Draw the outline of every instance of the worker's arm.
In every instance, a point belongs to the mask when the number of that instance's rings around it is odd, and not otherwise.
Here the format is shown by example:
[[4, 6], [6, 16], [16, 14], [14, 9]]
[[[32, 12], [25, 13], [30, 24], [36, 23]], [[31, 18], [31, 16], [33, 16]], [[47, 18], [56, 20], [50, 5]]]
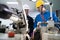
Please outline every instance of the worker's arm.
[[37, 27], [38, 22], [42, 21], [40, 15], [41, 14], [38, 14], [35, 19], [34, 22], [34, 27], [33, 25], [34, 29], [33, 32]]
[[37, 27], [37, 18], [35, 18], [34, 23], [34, 27], [33, 25], [34, 29]]
[[55, 12], [53, 12], [53, 18], [54, 22], [58, 22], [58, 17], [57, 17]]

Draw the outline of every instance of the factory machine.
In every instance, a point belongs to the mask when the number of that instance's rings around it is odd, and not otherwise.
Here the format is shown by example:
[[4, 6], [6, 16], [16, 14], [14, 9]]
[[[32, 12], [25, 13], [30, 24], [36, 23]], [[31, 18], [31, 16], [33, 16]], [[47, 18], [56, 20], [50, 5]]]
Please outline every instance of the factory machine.
[[[25, 13], [24, 8], [22, 12], [18, 12], [18, 10], [17, 9], [15, 9], [16, 12], [13, 11], [13, 10], [9, 9], [9, 7], [3, 4], [0, 4], [0, 17], [1, 19], [5, 19], [6, 20], [6, 19], [9, 19], [13, 21], [13, 23], [10, 23], [10, 27], [7, 26], [6, 25], [1, 25], [1, 21], [0, 21], [0, 31], [1, 33], [7, 33], [8, 34], [8, 37], [14, 37], [16, 33], [18, 36], [17, 37], [19, 40], [30, 40], [30, 38], [28, 34], [28, 20], [27, 20], [26, 13]], [[5, 40], [4, 38], [3, 38], [4, 37], [4, 34], [3, 37], [2, 36], [0, 38], [4, 39]], [[6, 40], [11, 40], [8, 38]], [[7, 37], [6, 35], [5, 37]], [[18, 37], [18, 36], [20, 36]], [[6, 27], [5, 26], [6, 26]], [[19, 35], [18, 34], [19, 34]], [[19, 38], [20, 37], [20, 38]], [[13, 40], [13, 39], [12, 40]]]

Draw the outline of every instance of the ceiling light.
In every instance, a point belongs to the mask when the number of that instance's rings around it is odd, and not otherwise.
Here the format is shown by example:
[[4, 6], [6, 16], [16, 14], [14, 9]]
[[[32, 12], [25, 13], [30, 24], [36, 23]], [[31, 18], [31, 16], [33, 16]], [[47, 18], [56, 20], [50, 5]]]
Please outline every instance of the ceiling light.
[[8, 4], [18, 4], [18, 2], [5, 2]]
[[31, 0], [34, 2], [36, 2], [36, 0]]

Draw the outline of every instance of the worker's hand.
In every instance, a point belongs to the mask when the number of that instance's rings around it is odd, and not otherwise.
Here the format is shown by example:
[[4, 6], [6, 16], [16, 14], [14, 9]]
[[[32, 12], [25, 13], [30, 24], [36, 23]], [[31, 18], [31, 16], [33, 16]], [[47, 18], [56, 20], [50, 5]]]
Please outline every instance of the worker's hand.
[[34, 39], [34, 33], [36, 32], [36, 28], [34, 28], [31, 38]]
[[40, 29], [40, 27], [37, 27], [36, 30]]

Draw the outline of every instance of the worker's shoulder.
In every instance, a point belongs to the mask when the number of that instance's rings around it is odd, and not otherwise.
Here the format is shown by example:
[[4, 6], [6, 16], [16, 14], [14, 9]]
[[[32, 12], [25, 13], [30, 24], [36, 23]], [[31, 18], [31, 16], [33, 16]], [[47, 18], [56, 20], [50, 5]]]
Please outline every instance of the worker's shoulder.
[[38, 18], [40, 15], [41, 14], [37, 14], [35, 18]]
[[40, 15], [41, 14], [37, 14], [35, 18], [35, 19], [39, 19]]

